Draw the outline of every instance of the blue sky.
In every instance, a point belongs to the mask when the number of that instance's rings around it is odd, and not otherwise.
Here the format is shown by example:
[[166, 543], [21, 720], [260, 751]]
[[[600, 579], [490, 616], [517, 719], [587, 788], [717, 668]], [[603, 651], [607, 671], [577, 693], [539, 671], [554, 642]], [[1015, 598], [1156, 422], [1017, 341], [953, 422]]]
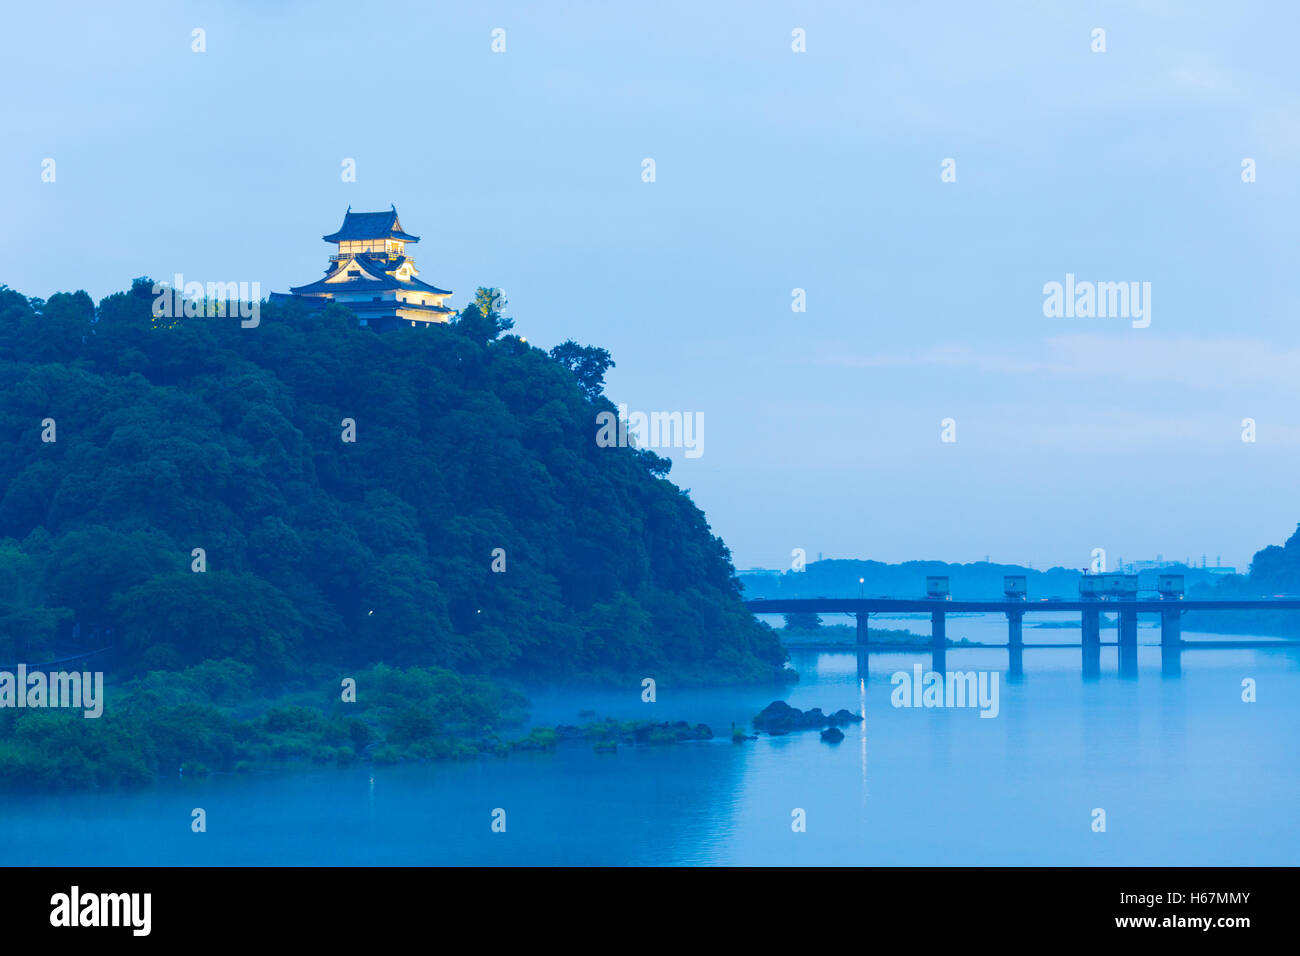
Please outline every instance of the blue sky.
[[[319, 278], [344, 209], [399, 209], [424, 279], [454, 291], [457, 308], [478, 284], [502, 287], [521, 334], [546, 347], [568, 338], [609, 347], [617, 362], [607, 393], [633, 410], [701, 412], [705, 454], [693, 461], [672, 450], [674, 480], [689, 488], [742, 566], [786, 566], [793, 547], [837, 557], [976, 559], [1083, 567], [1095, 546], [1117, 559], [1217, 555], [1235, 565], [1300, 523], [1300, 346], [1295, 261], [1300, 163], [1300, 73], [1294, 68], [1297, 15], [1288, 3], [967, 3], [317, 4], [275, 2], [7, 7], [0, 39], [5, 135], [0, 144], [0, 281], [32, 296], [83, 287], [97, 299], [141, 276], [260, 281], [264, 294]], [[1042, 286], [1069, 273], [1082, 280], [1151, 282], [1151, 326], [1136, 330], [1121, 318], [1045, 318]], [[941, 419], [955, 418], [957, 442], [940, 442]], [[1257, 420], [1257, 442], [1242, 443], [1242, 418]], [[807, 312], [791, 312], [792, 289], [806, 289]], [[957, 182], [940, 182], [943, 159], [956, 160]], [[341, 181], [342, 159], [356, 159], [357, 182]], [[793, 29], [806, 30], [807, 53], [791, 52]], [[191, 52], [193, 28], [206, 30], [206, 53]], [[1257, 182], [1240, 181], [1245, 157], [1257, 162]], [[1095, 27], [1106, 30], [1106, 53], [1090, 51]], [[506, 52], [492, 53], [492, 29], [506, 30]], [[643, 158], [656, 160], [656, 182], [641, 181]], [[41, 182], [43, 159], [56, 160], [56, 182]]]

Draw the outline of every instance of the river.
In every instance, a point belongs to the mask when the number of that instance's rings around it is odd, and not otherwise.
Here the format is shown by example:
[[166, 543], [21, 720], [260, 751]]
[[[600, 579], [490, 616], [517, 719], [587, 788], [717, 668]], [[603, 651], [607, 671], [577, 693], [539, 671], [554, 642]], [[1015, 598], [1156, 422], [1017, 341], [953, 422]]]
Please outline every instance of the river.
[[[1179, 677], [1162, 675], [1157, 630], [1141, 628], [1137, 679], [1118, 677], [1115, 647], [1103, 648], [1100, 680], [1082, 680], [1079, 649], [1026, 650], [1022, 677], [1010, 679], [1005, 651], [949, 649], [945, 670], [994, 671], [1000, 685], [998, 716], [984, 719], [977, 708], [893, 707], [891, 674], [931, 664], [928, 654], [872, 653], [865, 678], [852, 651], [793, 651], [792, 662], [803, 678], [783, 694], [770, 687], [678, 690], [661, 686], [655, 703], [642, 703], [639, 689], [551, 689], [531, 694], [536, 724], [580, 723], [579, 710], [617, 717], [705, 722], [715, 729], [715, 740], [596, 753], [584, 745], [458, 763], [290, 770], [280, 773], [167, 780], [145, 791], [0, 797], [0, 861], [7, 865], [731, 864], [814, 865], [1195, 865], [1300, 863], [1300, 759], [1300, 652], [1296, 648], [1185, 651]], [[796, 708], [848, 709], [867, 715], [839, 744], [823, 743], [816, 731], [732, 744], [729, 731], [780, 695]], [[1004, 622], [954, 617], [949, 637], [1005, 641]], [[1025, 628], [1028, 643], [1079, 641], [1078, 630]], [[206, 810], [207, 832], [191, 832], [191, 810]], [[1257, 702], [1242, 702], [1243, 679], [1255, 681]], [[928, 628], [928, 622], [896, 620], [880, 626]], [[504, 810], [505, 833], [491, 829], [496, 809]], [[1094, 831], [1095, 809], [1105, 810], [1105, 832]], [[791, 828], [799, 809], [806, 829]]]

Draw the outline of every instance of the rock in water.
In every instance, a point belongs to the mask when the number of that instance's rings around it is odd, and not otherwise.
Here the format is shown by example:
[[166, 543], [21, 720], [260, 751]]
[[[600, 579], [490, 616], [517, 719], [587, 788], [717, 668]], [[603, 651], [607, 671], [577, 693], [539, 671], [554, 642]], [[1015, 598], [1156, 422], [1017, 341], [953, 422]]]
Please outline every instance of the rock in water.
[[832, 726], [821, 731], [821, 738], [823, 742], [832, 743], [839, 743], [844, 739], [845, 735], [838, 727]]
[[814, 729], [860, 721], [862, 717], [842, 709], [831, 715], [824, 714], [820, 708], [813, 708], [807, 711], [801, 711], [781, 701], [775, 701], [753, 718], [752, 724], [754, 728], [778, 735], [801, 729]]

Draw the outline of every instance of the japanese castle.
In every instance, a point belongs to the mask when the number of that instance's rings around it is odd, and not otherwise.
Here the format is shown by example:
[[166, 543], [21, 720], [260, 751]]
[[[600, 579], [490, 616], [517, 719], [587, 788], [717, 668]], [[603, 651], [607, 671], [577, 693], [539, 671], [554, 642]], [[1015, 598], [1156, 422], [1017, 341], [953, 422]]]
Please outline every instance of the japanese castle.
[[340, 230], [322, 238], [338, 245], [337, 253], [331, 256], [324, 277], [314, 283], [290, 288], [291, 295], [275, 294], [272, 299], [300, 301], [313, 308], [322, 308], [332, 300], [346, 306], [358, 316], [360, 325], [384, 331], [406, 324], [427, 327], [433, 323], [447, 323], [456, 312], [443, 304], [453, 293], [422, 281], [412, 259], [405, 252], [406, 243], [418, 242], [420, 238], [403, 231], [395, 206], [388, 212], [354, 213], [349, 206]]

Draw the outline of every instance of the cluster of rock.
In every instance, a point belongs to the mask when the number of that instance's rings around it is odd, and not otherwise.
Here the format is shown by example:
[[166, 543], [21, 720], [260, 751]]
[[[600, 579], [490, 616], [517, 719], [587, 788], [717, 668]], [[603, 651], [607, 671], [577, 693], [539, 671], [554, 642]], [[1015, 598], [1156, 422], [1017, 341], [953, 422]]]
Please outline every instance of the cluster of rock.
[[862, 716], [843, 709], [827, 715], [819, 708], [801, 711], [781, 701], [774, 701], [752, 719], [752, 726], [771, 735], [782, 735], [796, 730], [823, 729], [822, 739], [828, 742], [840, 742], [844, 736], [838, 728], [842, 725], [863, 721]]

